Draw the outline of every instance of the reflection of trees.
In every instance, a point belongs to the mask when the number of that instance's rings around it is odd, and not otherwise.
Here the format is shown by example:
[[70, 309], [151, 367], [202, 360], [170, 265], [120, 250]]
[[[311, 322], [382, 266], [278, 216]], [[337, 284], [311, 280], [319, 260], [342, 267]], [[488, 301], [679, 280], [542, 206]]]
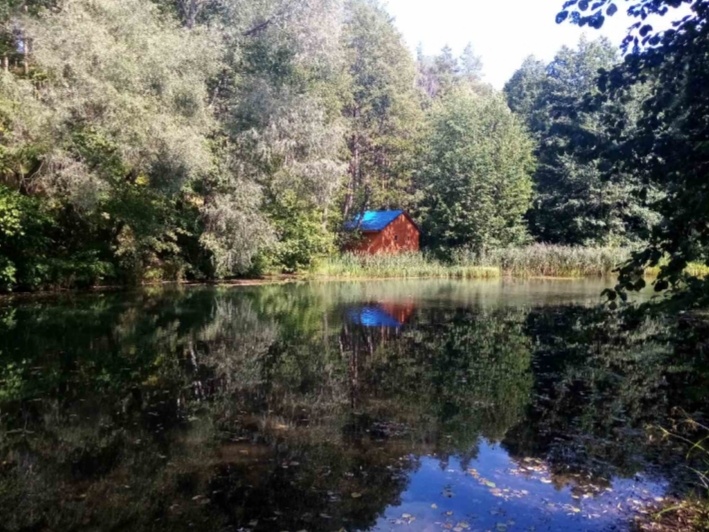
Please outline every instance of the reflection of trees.
[[[365, 528], [373, 524], [384, 508], [396, 502], [419, 455], [474, 457], [479, 436], [500, 441], [516, 456], [546, 458], [558, 483], [589, 472], [594, 477], [638, 472], [650, 458], [668, 466], [677, 460], [661, 445], [647, 442], [644, 425], [664, 421], [671, 406], [684, 406], [690, 412], [704, 407], [706, 382], [698, 368], [706, 364], [706, 344], [696, 326], [683, 321], [680, 342], [672, 339], [677, 328], [652, 320], [629, 332], [619, 320], [585, 307], [547, 307], [528, 310], [497, 305], [446, 304], [437, 284], [402, 328], [368, 327], [347, 320], [347, 310], [360, 301], [375, 301], [376, 291], [359, 300], [353, 285], [230, 290], [208, 290], [67, 299], [58, 303], [35, 303], [0, 312], [0, 516], [9, 530], [107, 528], [186, 530], [250, 527], [263, 530]], [[378, 299], [392, 315], [410, 291], [391, 291]]]
[[677, 323], [661, 317], [637, 319], [610, 314], [602, 309], [583, 307], [537, 308], [529, 314], [526, 333], [537, 340], [533, 362], [536, 378], [533, 403], [526, 421], [514, 429], [504, 443], [512, 455], [541, 457], [547, 460], [558, 478], [568, 478], [573, 485], [589, 484], [618, 475], [628, 478], [639, 472], [654, 469], [679, 483], [683, 481], [676, 465], [680, 459], [673, 447], [665, 442], [648, 438], [648, 427], [666, 425], [675, 406], [706, 411], [706, 371], [697, 371], [706, 365], [706, 354], [697, 349], [701, 335], [684, 320]]
[[[532, 379], [529, 369], [529, 344], [522, 328], [522, 314], [519, 310], [501, 309], [490, 311], [456, 309], [418, 308], [416, 325], [394, 335], [376, 329], [346, 325], [343, 332], [349, 351], [350, 374], [357, 372], [358, 393], [363, 399], [359, 409], [374, 422], [386, 420], [393, 426], [389, 432], [409, 431], [409, 435], [442, 451], [473, 447], [481, 435], [493, 440], [500, 439], [512, 425], [519, 421], [528, 400]], [[396, 428], [396, 422], [404, 425]]]
[[[347, 374], [321, 306], [308, 309], [309, 318], [300, 323], [279, 318], [297, 312], [265, 291], [194, 291], [160, 296], [138, 295], [127, 303], [111, 296], [53, 306], [25, 308], [2, 320], [1, 352], [15, 358], [12, 372], [0, 384], [0, 464], [0, 514], [7, 529], [123, 528], [184, 530], [194, 528], [219, 529], [229, 525], [271, 530], [300, 523], [300, 527], [336, 528], [352, 523], [371, 525], [384, 507], [395, 501], [406, 483], [404, 471], [414, 466], [397, 451], [344, 447], [340, 441]], [[42, 340], [32, 333], [41, 328]], [[296, 296], [290, 301], [303, 305]]]

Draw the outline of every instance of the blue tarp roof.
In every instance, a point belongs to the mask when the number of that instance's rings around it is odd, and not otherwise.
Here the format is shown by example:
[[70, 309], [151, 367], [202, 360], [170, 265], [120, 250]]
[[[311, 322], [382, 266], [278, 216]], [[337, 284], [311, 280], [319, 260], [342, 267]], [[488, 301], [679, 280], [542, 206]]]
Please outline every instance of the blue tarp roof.
[[353, 323], [367, 327], [388, 327], [397, 328], [402, 326], [402, 324], [392, 316], [384, 310], [378, 307], [372, 306], [363, 307], [354, 309], [350, 309], [347, 313], [348, 320]]
[[352, 220], [348, 221], [345, 225], [346, 230], [353, 230], [358, 229], [362, 231], [373, 231], [377, 232], [383, 230], [397, 218], [405, 212], [401, 210], [395, 210], [393, 211], [366, 211], [362, 214], [357, 216]]

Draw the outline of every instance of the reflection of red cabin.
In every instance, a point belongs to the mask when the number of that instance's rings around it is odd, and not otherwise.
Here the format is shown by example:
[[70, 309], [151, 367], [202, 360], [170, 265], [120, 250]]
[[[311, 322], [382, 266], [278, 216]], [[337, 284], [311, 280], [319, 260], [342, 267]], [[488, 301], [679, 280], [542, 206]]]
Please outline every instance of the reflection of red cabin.
[[416, 308], [414, 301], [407, 301], [409, 302], [395, 303], [397, 302], [389, 303], [385, 302], [378, 305], [399, 323], [403, 325], [409, 321]]
[[420, 231], [415, 223], [406, 212], [400, 210], [396, 211], [367, 211], [346, 224], [346, 229], [361, 232], [361, 240], [348, 247], [348, 251], [367, 254], [394, 254], [404, 252], [414, 252], [420, 250]]

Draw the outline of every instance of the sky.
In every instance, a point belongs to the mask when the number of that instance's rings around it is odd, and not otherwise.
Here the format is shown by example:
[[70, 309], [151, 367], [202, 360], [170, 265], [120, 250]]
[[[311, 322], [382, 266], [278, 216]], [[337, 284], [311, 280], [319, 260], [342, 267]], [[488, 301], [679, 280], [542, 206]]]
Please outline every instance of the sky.
[[562, 45], [575, 46], [584, 32], [592, 39], [603, 34], [619, 47], [628, 27], [635, 21], [625, 15], [622, 8], [614, 17], [608, 18], [601, 29], [580, 28], [567, 22], [559, 25], [554, 20], [564, 0], [385, 0], [384, 3], [410, 48], [414, 51], [420, 42], [426, 54], [435, 54], [448, 43], [457, 56], [470, 41], [483, 62], [484, 80], [501, 89], [527, 56], [532, 55], [549, 62]]

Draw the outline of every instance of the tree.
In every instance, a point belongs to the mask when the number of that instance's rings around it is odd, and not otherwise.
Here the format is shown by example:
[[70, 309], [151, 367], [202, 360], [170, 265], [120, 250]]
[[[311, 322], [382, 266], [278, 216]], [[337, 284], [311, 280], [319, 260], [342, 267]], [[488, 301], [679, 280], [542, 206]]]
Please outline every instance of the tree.
[[471, 83], [479, 82], [482, 78], [483, 64], [480, 56], [476, 55], [473, 48], [472, 43], [468, 43], [459, 59], [460, 65], [460, 74], [465, 80]]
[[195, 228], [197, 214], [182, 193], [213, 169], [213, 154], [208, 141], [216, 126], [209, 104], [208, 82], [219, 72], [221, 47], [204, 29], [185, 33], [174, 19], [161, 13], [154, 4], [128, 0], [75, 1], [63, 3], [61, 9], [18, 14], [13, 22], [31, 45], [29, 72], [7, 72], [0, 83], [4, 148], [3, 182], [25, 194], [43, 198], [43, 204], [60, 223], [51, 252], [64, 260], [95, 255], [114, 261], [128, 277], [142, 276], [147, 270], [181, 259], [179, 242]]
[[533, 145], [522, 124], [511, 112], [500, 95], [478, 95], [469, 88], [461, 87], [437, 103], [432, 110], [418, 183], [423, 192], [422, 216], [424, 232], [432, 248], [443, 250], [466, 247], [478, 253], [494, 247], [518, 244], [526, 239], [526, 230], [523, 217], [529, 207], [532, 190], [531, 172], [534, 166]]
[[522, 117], [528, 125], [530, 131], [536, 136], [545, 129], [545, 114], [540, 104], [547, 74], [546, 69], [546, 64], [532, 55], [525, 59], [520, 67], [505, 85], [504, 92], [510, 109]]
[[637, 100], [632, 99], [593, 106], [588, 103], [598, 92], [597, 83], [602, 71], [613, 67], [617, 62], [617, 53], [608, 40], [589, 41], [582, 38], [576, 50], [563, 47], [547, 67], [529, 57], [505, 87], [505, 91], [511, 108], [525, 117], [528, 126], [537, 139], [537, 155], [539, 163], [535, 176], [537, 194], [534, 207], [529, 214], [531, 230], [541, 241], [571, 245], [626, 245], [646, 236], [648, 226], [655, 218], [646, 203], [634, 197], [632, 192], [641, 186], [635, 176], [627, 172], [607, 174], [600, 154], [602, 149], [611, 149], [615, 141], [608, 124], [612, 115], [614, 122], [623, 122], [628, 130], [634, 127], [633, 116]]
[[411, 185], [412, 165], [417, 129], [423, 119], [415, 91], [415, 66], [400, 34], [393, 25], [391, 18], [377, 2], [369, 0], [351, 0], [347, 5], [347, 14], [342, 43], [346, 51], [351, 85], [343, 111], [348, 123], [349, 172], [343, 207], [345, 219], [364, 208], [408, 208], [411, 204]]
[[[706, 174], [709, 158], [706, 141], [709, 136], [709, 125], [705, 119], [709, 114], [709, 96], [703, 88], [709, 80], [709, 63], [706, 52], [709, 41], [709, 2], [702, 0], [688, 2], [693, 12], [663, 32], [655, 32], [646, 19], [648, 14], [666, 15], [685, 2], [671, 0], [642, 0], [629, 7], [629, 14], [639, 19], [624, 43], [633, 50], [622, 63], [602, 77], [600, 84], [602, 102], [625, 98], [644, 83], [648, 88], [648, 93], [641, 106], [636, 128], [627, 134], [618, 128], [618, 149], [604, 154], [614, 171], [636, 172], [647, 186], [636, 193], [644, 197], [650, 187], [658, 187], [663, 194], [654, 204], [662, 219], [653, 225], [648, 246], [634, 255], [632, 260], [622, 268], [617, 290], [624, 296], [624, 290], [640, 289], [646, 285], [642, 277], [646, 267], [662, 264], [655, 288], [660, 291], [670, 287], [692, 289], [686, 294], [705, 302], [709, 291], [709, 283], [692, 278], [684, 272], [691, 261], [709, 264], [709, 185]], [[606, 18], [617, 11], [619, 3], [613, 0], [602, 0], [587, 14], [581, 2], [574, 11], [564, 10], [557, 18], [562, 21], [570, 16], [575, 23], [600, 27]], [[577, 2], [566, 2], [566, 8], [574, 7]]]
[[250, 29], [239, 32], [240, 53], [232, 67], [237, 74], [228, 91], [222, 118], [240, 174], [239, 178], [259, 185], [264, 193], [259, 209], [267, 216], [275, 237], [264, 249], [260, 259], [270, 267], [291, 271], [308, 266], [315, 257], [329, 250], [326, 244], [331, 239], [326, 223], [345, 172], [342, 156], [345, 127], [340, 113], [345, 82], [341, 73], [344, 60], [340, 44], [342, 5], [338, 0], [313, 0], [303, 3], [273, 1], [268, 9], [243, 21], [243, 11], [234, 11], [235, 25]]

